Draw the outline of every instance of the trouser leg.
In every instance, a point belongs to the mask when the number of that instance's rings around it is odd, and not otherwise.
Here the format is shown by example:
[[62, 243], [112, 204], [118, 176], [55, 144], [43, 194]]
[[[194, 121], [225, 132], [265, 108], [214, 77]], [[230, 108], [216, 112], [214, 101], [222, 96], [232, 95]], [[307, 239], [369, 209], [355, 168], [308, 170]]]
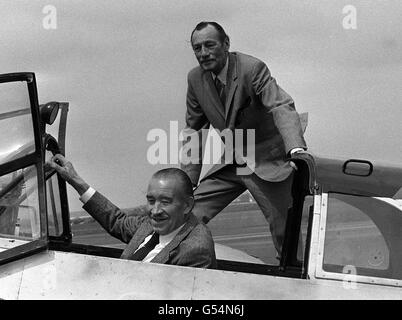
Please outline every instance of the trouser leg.
[[293, 180], [293, 174], [283, 181], [277, 182], [270, 182], [260, 178], [255, 174], [244, 176], [243, 180], [246, 187], [250, 192], [256, 201], [268, 222], [274, 245], [280, 257], [284, 240], [288, 210], [292, 203], [291, 189]]
[[217, 214], [241, 194], [246, 190], [240, 179], [236, 174], [236, 167], [233, 165], [227, 165], [222, 169], [214, 173], [201, 182], [194, 193], [195, 201], [193, 212], [201, 222], [207, 223]]

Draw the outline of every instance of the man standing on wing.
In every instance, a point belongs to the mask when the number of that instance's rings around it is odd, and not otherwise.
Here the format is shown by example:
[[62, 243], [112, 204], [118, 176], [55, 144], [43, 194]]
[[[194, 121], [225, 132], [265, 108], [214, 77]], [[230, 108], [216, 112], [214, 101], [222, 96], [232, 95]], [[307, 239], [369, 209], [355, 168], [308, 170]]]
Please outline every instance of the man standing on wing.
[[[195, 205], [193, 212], [205, 224], [248, 188], [268, 221], [276, 250], [280, 256], [284, 237], [287, 213], [292, 201], [291, 190], [294, 169], [286, 158], [296, 152], [300, 152], [307, 149], [300, 120], [292, 99], [276, 82], [264, 62], [254, 57], [238, 52], [229, 52], [230, 43], [229, 38], [221, 26], [215, 22], [200, 22], [191, 33], [191, 44], [199, 65], [188, 73], [187, 106], [185, 135], [189, 139], [184, 143], [183, 154], [192, 161], [182, 162], [181, 167], [189, 176], [195, 189]], [[218, 132], [244, 130], [243, 136], [247, 138], [247, 130], [254, 130], [255, 144], [240, 142], [247, 154], [225, 143], [226, 153], [233, 153], [234, 159], [231, 164], [222, 163], [214, 166], [199, 183], [199, 178], [202, 166], [202, 154], [192, 142], [200, 143], [203, 129], [208, 129], [211, 124]], [[244, 173], [246, 164], [249, 173]]]

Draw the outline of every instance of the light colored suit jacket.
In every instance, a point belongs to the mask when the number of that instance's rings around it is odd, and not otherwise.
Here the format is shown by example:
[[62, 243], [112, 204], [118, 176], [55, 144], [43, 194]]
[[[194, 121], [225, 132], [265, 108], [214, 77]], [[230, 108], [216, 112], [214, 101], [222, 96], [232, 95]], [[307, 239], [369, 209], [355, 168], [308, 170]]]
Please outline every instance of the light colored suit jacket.
[[[157, 254], [151, 262], [157, 263], [206, 268], [216, 268], [216, 259], [215, 255], [214, 244], [210, 230], [191, 213], [189, 218], [185, 224], [179, 232], [166, 247]], [[128, 244], [120, 257], [126, 259], [130, 259], [136, 250], [146, 237], [152, 233], [153, 229], [148, 215], [128, 215], [113, 204], [97, 191], [83, 207], [91, 216], [95, 218], [108, 233], [122, 241]]]
[[[254, 57], [237, 52], [230, 52], [226, 90], [226, 104], [224, 110], [212, 78], [211, 72], [205, 71], [199, 66], [191, 70], [188, 75], [187, 106], [185, 136], [189, 131], [198, 134], [200, 139], [202, 129], [208, 129], [210, 125], [222, 132], [226, 128], [231, 130], [238, 129], [255, 129], [255, 145], [247, 145], [247, 141], [243, 142], [243, 150], [251, 150], [254, 154], [255, 162], [252, 167], [253, 171], [261, 178], [270, 181], [281, 181], [287, 178], [292, 171], [291, 165], [285, 160], [290, 150], [296, 147], [301, 147], [307, 149], [300, 120], [292, 99], [276, 82], [264, 62]], [[199, 157], [193, 163], [180, 165], [190, 177], [194, 185], [198, 183], [202, 164], [202, 152], [198, 152]], [[204, 178], [223, 167], [225, 163], [216, 165], [208, 172]], [[184, 142], [183, 153], [191, 153], [191, 143]], [[250, 162], [254, 159], [244, 157], [245, 162]], [[246, 132], [242, 135], [246, 138]]]

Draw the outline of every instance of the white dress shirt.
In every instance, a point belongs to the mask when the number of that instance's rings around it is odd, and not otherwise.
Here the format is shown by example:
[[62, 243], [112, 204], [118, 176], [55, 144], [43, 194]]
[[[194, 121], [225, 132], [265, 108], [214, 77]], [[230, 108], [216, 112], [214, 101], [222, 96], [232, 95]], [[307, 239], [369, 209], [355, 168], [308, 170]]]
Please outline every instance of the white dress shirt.
[[80, 201], [84, 204], [89, 201], [90, 198], [95, 194], [96, 190], [91, 187], [90, 187], [79, 197]]
[[[145, 262], [149, 262], [161, 251], [168, 245], [179, 232], [184, 225], [183, 223], [182, 225], [169, 234], [163, 235], [159, 235], [159, 242], [155, 247], [154, 249], [150, 251], [146, 257], [141, 261]], [[137, 249], [137, 250], [144, 246], [150, 239], [152, 237], [152, 233], [151, 235], [147, 236]]]

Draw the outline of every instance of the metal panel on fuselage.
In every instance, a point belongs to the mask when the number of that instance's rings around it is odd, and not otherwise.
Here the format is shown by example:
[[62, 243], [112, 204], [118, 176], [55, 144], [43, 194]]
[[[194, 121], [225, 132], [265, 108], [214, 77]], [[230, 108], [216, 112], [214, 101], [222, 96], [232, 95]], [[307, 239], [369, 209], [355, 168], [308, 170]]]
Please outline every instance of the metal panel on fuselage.
[[165, 299], [169, 300], [178, 299], [226, 299], [230, 300], [241, 299], [391, 299], [400, 299], [401, 290], [397, 288], [357, 284], [356, 289], [350, 290], [342, 281], [293, 279], [263, 275], [156, 264], [52, 251], [46, 251], [19, 261], [13, 262], [3, 266], [0, 272], [0, 298], [7, 299]]

